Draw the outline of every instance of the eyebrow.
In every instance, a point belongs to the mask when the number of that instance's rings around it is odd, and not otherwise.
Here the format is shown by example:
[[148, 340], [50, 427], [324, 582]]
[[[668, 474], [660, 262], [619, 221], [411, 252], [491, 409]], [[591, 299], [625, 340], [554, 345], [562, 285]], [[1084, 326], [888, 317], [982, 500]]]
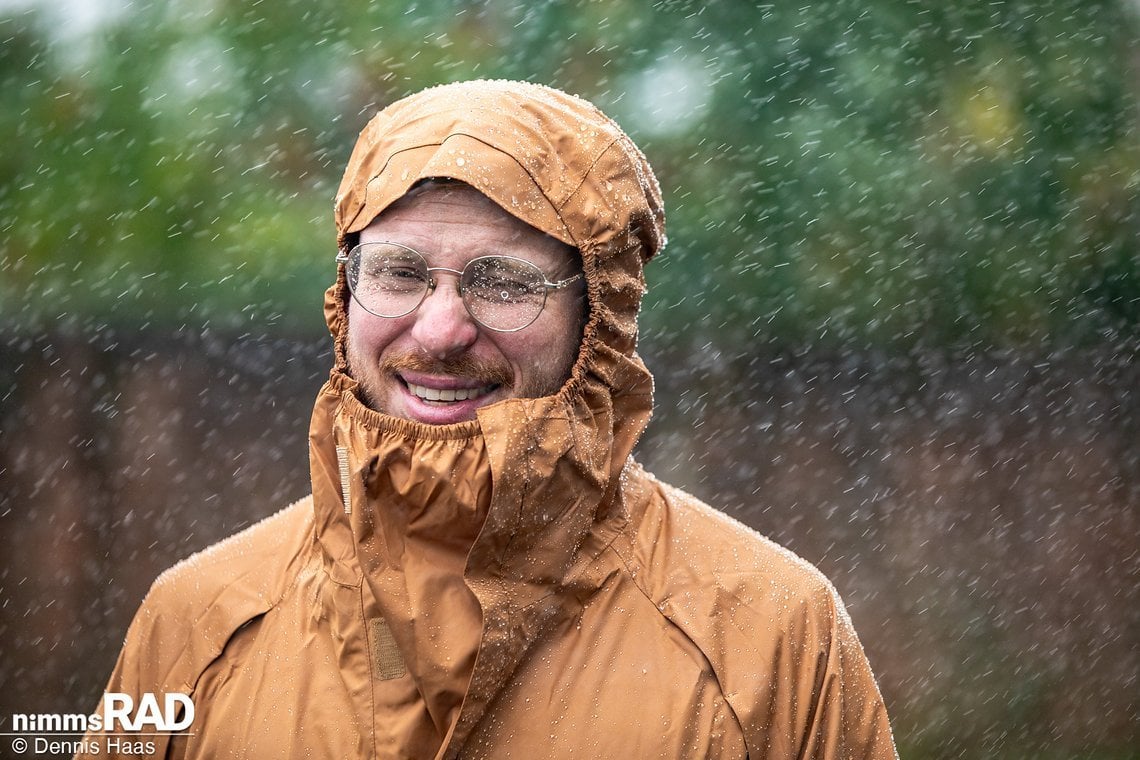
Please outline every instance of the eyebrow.
[[[545, 239], [546, 246], [538, 251], [538, 257], [533, 250], [524, 252], [514, 245], [507, 247], [498, 245], [484, 246], [472, 246], [464, 250], [471, 255], [469, 260], [483, 256], [506, 255], [526, 260], [536, 265], [551, 279], [560, 279], [580, 273], [584, 274], [584, 265], [580, 250], [546, 234]], [[413, 232], [396, 234], [374, 233], [365, 238], [366, 229], [360, 232], [356, 243], [372, 243], [387, 242], [396, 243], [412, 249], [421, 255], [433, 266], [432, 257], [439, 254], [429, 246], [427, 238]], [[568, 270], [567, 274], [557, 274]]]

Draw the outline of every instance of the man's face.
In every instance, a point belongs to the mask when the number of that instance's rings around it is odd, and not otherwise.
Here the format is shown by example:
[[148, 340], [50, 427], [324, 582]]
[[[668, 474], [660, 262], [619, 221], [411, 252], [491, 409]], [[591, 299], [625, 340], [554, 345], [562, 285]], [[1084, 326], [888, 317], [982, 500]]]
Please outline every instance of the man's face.
[[[412, 313], [396, 318], [378, 317], [368, 312], [353, 298], [350, 303], [347, 343], [349, 368], [360, 385], [366, 405], [385, 414], [431, 424], [445, 424], [475, 419], [477, 408], [508, 398], [532, 398], [556, 393], [567, 379], [580, 347], [585, 298], [581, 279], [564, 289], [550, 291], [544, 308], [532, 324], [517, 332], [496, 332], [483, 327], [469, 315], [458, 293], [457, 274], [433, 271], [437, 286]], [[551, 282], [566, 279], [582, 270], [575, 250], [510, 215], [485, 196], [466, 185], [438, 185], [419, 189], [385, 210], [361, 232], [360, 243], [395, 242], [418, 251], [431, 266], [462, 270], [471, 259], [489, 255], [511, 255], [534, 263]]]

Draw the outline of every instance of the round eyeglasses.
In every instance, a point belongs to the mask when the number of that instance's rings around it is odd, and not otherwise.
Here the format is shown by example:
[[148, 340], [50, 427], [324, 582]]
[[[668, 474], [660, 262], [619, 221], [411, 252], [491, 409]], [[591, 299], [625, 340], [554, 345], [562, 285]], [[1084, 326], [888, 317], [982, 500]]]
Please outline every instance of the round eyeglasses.
[[552, 283], [535, 264], [520, 258], [503, 255], [482, 256], [469, 261], [462, 270], [430, 266], [420, 253], [404, 245], [388, 242], [360, 243], [346, 254], [340, 253], [335, 260], [345, 264], [348, 287], [354, 299], [370, 314], [388, 318], [402, 317], [416, 310], [437, 284], [433, 272], [447, 272], [458, 276], [458, 292], [468, 313], [480, 325], [496, 332], [513, 332], [521, 330], [533, 323], [544, 308], [548, 292], [563, 288], [583, 276], [579, 274]]

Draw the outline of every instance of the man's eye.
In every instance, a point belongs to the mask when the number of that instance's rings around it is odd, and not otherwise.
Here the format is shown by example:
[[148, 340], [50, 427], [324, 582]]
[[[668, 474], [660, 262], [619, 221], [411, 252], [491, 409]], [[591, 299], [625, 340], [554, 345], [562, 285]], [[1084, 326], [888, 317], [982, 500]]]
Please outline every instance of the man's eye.
[[471, 282], [472, 288], [479, 297], [494, 302], [512, 302], [529, 299], [535, 295], [536, 285], [541, 284], [541, 275], [520, 263], [505, 259], [490, 258], [481, 261], [476, 265]]
[[394, 291], [412, 291], [421, 288], [426, 282], [426, 276], [422, 269], [412, 266], [378, 266], [368, 278], [376, 288]]
[[511, 302], [532, 298], [535, 293], [534, 285], [530, 280], [507, 276], [485, 276], [477, 279], [474, 284], [473, 289], [477, 295], [487, 300], [499, 302]]
[[521, 295], [530, 292], [532, 289], [528, 282], [516, 278], [504, 277], [499, 277], [489, 280], [486, 287], [514, 295]]
[[385, 267], [379, 271], [379, 275], [396, 279], [404, 279], [419, 280], [423, 279], [423, 274], [419, 269], [411, 267]]

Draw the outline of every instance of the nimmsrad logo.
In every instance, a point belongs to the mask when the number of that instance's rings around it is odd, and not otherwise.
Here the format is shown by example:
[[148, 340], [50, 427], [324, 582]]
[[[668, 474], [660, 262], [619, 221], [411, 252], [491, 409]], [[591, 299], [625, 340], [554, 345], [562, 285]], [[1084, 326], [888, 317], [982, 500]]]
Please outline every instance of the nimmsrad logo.
[[188, 695], [177, 693], [168, 693], [164, 695], [164, 703], [161, 710], [156, 697], [153, 693], [144, 693], [136, 707], [130, 695], [119, 693], [105, 693], [103, 700], [103, 712], [104, 724], [101, 730], [108, 731], [116, 730], [116, 724], [124, 730], [131, 731], [141, 731], [147, 728], [162, 732], [177, 732], [189, 727], [194, 721], [194, 704]]
[[153, 693], [142, 693], [137, 705], [130, 694], [109, 692], [103, 695], [101, 710], [94, 714], [13, 714], [12, 719], [13, 732], [39, 733], [56, 732], [141, 732], [146, 731], [168, 733], [181, 731], [191, 726], [194, 719], [194, 703], [188, 695], [179, 693], [167, 693], [162, 695], [162, 701]]

